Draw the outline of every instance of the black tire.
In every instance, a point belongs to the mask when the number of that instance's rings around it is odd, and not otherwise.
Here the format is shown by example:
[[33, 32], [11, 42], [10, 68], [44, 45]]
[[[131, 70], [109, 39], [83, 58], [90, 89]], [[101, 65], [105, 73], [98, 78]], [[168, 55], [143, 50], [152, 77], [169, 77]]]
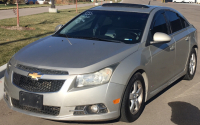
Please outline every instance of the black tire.
[[[127, 122], [132, 122], [139, 118], [139, 117], [143, 111], [145, 107], [145, 89], [144, 80], [141, 74], [140, 73], [136, 73], [131, 79], [128, 84], [125, 91], [122, 102], [121, 109], [121, 116], [120, 121]], [[140, 100], [142, 99], [142, 101], [139, 102], [141, 103], [140, 108], [137, 109], [139, 109], [135, 114], [131, 113], [130, 108], [131, 103], [129, 97], [130, 99], [129, 95], [130, 97], [130, 92], [135, 91], [133, 89], [134, 84], [137, 84], [137, 86], [140, 84], [141, 85], [139, 86], [143, 88], [141, 94], [143, 94], [143, 96], [141, 98], [137, 97], [138, 99], [138, 103], [140, 98]], [[138, 91], [140, 89], [136, 90]], [[135, 105], [134, 107], [137, 105], [133, 104]], [[137, 81], [140, 81], [140, 83], [139, 82]], [[138, 88], [140, 88], [138, 87], [136, 87]]]
[[[193, 48], [190, 53], [190, 55], [188, 59], [187, 66], [187, 72], [184, 77], [183, 79], [186, 80], [192, 80], [196, 72], [197, 62], [197, 57], [195, 49]], [[190, 61], [193, 54], [195, 57], [195, 61], [196, 59], [195, 64], [195, 68], [193, 74], [190, 73], [191, 69], [190, 71]]]

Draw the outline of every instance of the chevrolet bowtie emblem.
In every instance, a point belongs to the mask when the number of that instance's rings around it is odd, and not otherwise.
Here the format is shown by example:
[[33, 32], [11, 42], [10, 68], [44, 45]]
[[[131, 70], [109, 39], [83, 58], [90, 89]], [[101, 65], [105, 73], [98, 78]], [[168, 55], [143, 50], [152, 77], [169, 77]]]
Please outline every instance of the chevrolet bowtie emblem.
[[29, 76], [33, 79], [39, 80], [37, 79], [39, 78], [43, 75], [39, 75], [38, 73], [29, 73], [28, 76]]

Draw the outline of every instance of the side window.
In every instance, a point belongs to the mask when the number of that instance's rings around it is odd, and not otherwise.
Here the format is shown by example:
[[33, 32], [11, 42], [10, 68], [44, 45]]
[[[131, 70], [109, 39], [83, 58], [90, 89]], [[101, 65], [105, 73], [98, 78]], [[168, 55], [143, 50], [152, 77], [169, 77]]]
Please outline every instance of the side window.
[[171, 11], [166, 11], [167, 15], [168, 18], [171, 26], [172, 33], [173, 33], [182, 29], [181, 21], [180, 20], [176, 13], [175, 13]]
[[182, 27], [185, 28], [189, 26], [188, 22], [180, 16], [179, 17], [181, 21]]
[[153, 35], [157, 32], [160, 32], [168, 34], [168, 30], [165, 17], [164, 16], [164, 12], [163, 14], [161, 13], [159, 14], [157, 15], [159, 16], [156, 16], [153, 22], [153, 25], [151, 29], [151, 35], [153, 39]]

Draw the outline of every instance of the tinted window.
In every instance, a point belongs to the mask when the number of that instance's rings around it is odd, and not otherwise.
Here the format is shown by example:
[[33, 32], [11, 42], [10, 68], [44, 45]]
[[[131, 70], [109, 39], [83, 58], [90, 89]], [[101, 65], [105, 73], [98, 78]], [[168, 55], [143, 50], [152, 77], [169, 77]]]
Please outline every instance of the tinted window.
[[151, 34], [153, 39], [153, 35], [157, 32], [160, 32], [168, 34], [168, 30], [166, 22], [164, 15], [165, 14], [159, 14], [154, 20], [153, 24], [153, 28], [151, 30]]
[[185, 28], [189, 26], [189, 25], [185, 19], [183, 19], [180, 15], [179, 17], [181, 21], [182, 27]]
[[149, 14], [143, 13], [124, 12], [114, 11], [96, 11], [90, 10], [83, 13], [74, 19], [69, 23], [62, 28], [57, 34], [59, 36], [66, 36], [75, 38], [88, 39], [94, 38], [99, 39], [103, 39], [116, 41], [120, 41], [125, 43], [132, 44], [140, 42]]
[[173, 33], [182, 29], [181, 21], [180, 20], [176, 13], [175, 13], [171, 11], [166, 11], [168, 18], [170, 22], [172, 33]]

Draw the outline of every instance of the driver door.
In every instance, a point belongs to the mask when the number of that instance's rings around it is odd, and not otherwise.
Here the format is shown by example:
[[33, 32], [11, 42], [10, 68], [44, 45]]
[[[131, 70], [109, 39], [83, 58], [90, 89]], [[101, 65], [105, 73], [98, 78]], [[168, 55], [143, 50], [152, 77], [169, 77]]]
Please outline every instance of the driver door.
[[[168, 43], [162, 43], [149, 45], [149, 49], [151, 56], [151, 63], [149, 67], [150, 76], [149, 77], [151, 82], [150, 84], [151, 88], [150, 86], [151, 91], [152, 91], [156, 89], [165, 83], [172, 78], [174, 74], [173, 72], [173, 68], [175, 61], [175, 42], [173, 39]], [[169, 26], [165, 15], [165, 11], [161, 10], [163, 11], [158, 11], [155, 15], [152, 23], [151, 28], [149, 32], [149, 41], [153, 41], [153, 36], [156, 32], [160, 32], [168, 34], [170, 34]]]

